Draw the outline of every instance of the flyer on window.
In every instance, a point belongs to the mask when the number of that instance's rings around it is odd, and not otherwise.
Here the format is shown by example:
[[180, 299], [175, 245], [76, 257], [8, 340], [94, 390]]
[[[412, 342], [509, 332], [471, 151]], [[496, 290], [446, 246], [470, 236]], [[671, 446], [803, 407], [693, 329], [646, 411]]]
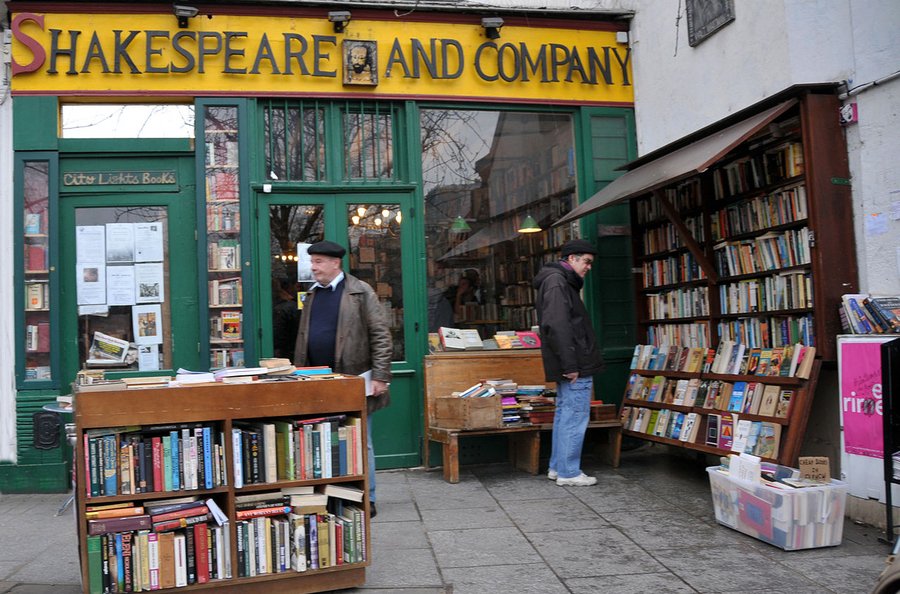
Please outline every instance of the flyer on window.
[[109, 266], [106, 268], [107, 304], [111, 306], [118, 305], [124, 305], [126, 306], [135, 304], [135, 273], [134, 266]]
[[147, 345], [138, 345], [138, 363], [140, 371], [157, 371], [160, 369], [159, 362], [159, 348], [157, 344], [151, 344]]
[[96, 226], [76, 226], [76, 262], [106, 262], [105, 243], [105, 228], [101, 225]]
[[101, 305], [106, 304], [106, 275], [105, 264], [101, 263], [85, 261], [76, 265], [76, 299], [78, 305]]
[[165, 301], [164, 290], [164, 271], [162, 262], [154, 263], [143, 263], [134, 265], [135, 276], [136, 303], [161, 303]]
[[163, 235], [162, 230], [164, 224], [160, 221], [155, 222], [139, 223], [134, 223], [134, 232], [135, 262], [162, 262], [164, 258]]
[[105, 225], [106, 233], [106, 263], [134, 262], [134, 257], [135, 245], [134, 224], [130, 223], [109, 223]]
[[133, 325], [134, 341], [137, 345], [162, 344], [162, 329], [161, 308], [159, 304], [152, 305], [137, 305], [132, 308], [132, 319]]

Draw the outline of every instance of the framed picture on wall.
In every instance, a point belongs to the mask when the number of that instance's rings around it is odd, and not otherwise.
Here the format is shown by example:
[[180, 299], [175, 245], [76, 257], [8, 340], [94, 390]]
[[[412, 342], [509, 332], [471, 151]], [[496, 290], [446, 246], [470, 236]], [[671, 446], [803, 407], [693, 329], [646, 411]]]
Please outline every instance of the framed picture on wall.
[[697, 45], [717, 30], [734, 20], [735, 16], [734, 7], [734, 0], [686, 0], [686, 10], [689, 40], [689, 45], [693, 47]]

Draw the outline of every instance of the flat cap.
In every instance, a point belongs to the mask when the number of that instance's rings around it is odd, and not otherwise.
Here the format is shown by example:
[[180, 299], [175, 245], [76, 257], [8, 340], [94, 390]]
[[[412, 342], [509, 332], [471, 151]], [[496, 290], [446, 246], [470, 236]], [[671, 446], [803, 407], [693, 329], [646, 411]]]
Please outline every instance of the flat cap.
[[342, 246], [330, 241], [321, 241], [311, 245], [308, 249], [308, 255], [322, 255], [335, 258], [341, 258], [345, 255], [346, 251]]
[[597, 250], [589, 241], [582, 239], [575, 239], [568, 241], [562, 246], [561, 253], [562, 259], [566, 259], [569, 255], [578, 254], [586, 254], [597, 255]]

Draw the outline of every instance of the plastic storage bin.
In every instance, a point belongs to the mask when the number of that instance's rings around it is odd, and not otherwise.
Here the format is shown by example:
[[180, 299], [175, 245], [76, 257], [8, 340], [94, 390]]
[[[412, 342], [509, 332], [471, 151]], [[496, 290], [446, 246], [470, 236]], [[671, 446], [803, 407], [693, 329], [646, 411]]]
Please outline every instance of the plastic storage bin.
[[745, 481], [719, 472], [717, 466], [707, 467], [715, 509], [716, 520], [721, 524], [786, 550], [797, 550], [837, 545], [841, 544], [847, 484], [833, 479], [831, 485], [785, 490]]

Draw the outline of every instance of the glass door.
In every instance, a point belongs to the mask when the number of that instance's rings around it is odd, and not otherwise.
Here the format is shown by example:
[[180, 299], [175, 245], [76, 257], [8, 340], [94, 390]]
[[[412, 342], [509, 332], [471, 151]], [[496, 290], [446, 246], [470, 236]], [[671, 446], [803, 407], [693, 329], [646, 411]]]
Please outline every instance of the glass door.
[[292, 357], [298, 324], [303, 312], [303, 299], [314, 283], [309, 268], [309, 258], [306, 252], [310, 244], [323, 240], [333, 241], [348, 249], [343, 261], [343, 270], [369, 284], [378, 296], [388, 321], [393, 339], [391, 406], [375, 416], [376, 427], [374, 434], [377, 468], [387, 468], [414, 465], [420, 463], [421, 403], [417, 361], [410, 361], [408, 354], [418, 352], [415, 341], [423, 337], [412, 313], [416, 306], [413, 269], [414, 238], [409, 226], [409, 196], [405, 194], [374, 192], [354, 192], [345, 194], [323, 194], [307, 195], [261, 194], [259, 207], [260, 275], [260, 303], [272, 304], [261, 311], [261, 357]]

